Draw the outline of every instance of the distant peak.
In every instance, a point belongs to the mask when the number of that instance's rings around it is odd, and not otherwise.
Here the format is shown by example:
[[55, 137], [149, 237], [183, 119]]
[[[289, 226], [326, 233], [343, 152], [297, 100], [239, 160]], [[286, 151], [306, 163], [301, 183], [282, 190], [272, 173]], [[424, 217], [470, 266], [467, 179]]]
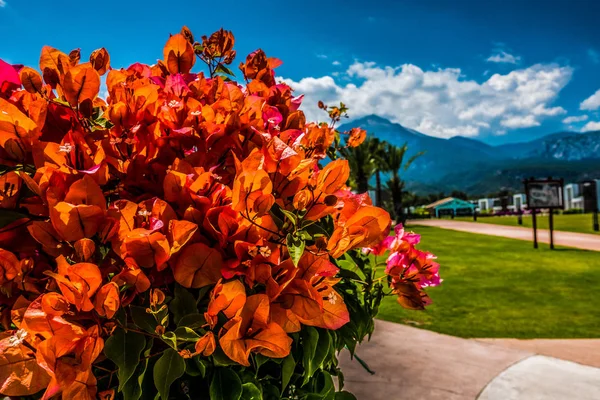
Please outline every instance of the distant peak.
[[354, 122], [366, 123], [375, 124], [382, 124], [393, 125], [393, 123], [387, 119], [377, 115], [373, 114], [372, 114], [360, 118], [355, 120]]

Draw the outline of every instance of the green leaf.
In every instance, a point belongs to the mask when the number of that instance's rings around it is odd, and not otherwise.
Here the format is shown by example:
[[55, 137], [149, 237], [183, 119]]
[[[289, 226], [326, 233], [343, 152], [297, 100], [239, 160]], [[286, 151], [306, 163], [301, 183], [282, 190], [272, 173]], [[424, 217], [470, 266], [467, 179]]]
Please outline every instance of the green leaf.
[[241, 397], [241, 399], [246, 400], [263, 400], [262, 393], [258, 387], [253, 383], [251, 382], [247, 382], [249, 383], [244, 383], [242, 386], [243, 391]]
[[27, 216], [23, 214], [16, 212], [17, 211], [3, 209], [1, 213], [0, 214], [0, 229], [19, 219], [26, 218]]
[[200, 335], [196, 333], [193, 329], [184, 326], [180, 326], [174, 331], [175, 337], [176, 335], [176, 340], [181, 341], [194, 342], [198, 341], [199, 338], [200, 340]]
[[271, 384], [265, 383], [263, 383], [262, 386], [263, 397], [267, 399], [279, 399], [282, 397], [277, 387]]
[[192, 358], [185, 359], [186, 365], [186, 375], [194, 377], [198, 376], [203, 375], [204, 371], [200, 369], [199, 365], [195, 362], [194, 358], [198, 358], [196, 357]]
[[184, 374], [186, 366], [185, 361], [178, 353], [178, 352], [172, 349], [167, 349], [159, 359], [154, 367], [153, 374], [155, 385], [161, 398], [165, 400], [169, 399], [169, 391], [173, 382]]
[[222, 367], [235, 365], [239, 365], [236, 362], [227, 357], [223, 351], [219, 346], [215, 351], [212, 356], [213, 360], [215, 366]]
[[205, 360], [200, 358], [200, 356], [195, 356], [194, 358], [193, 356], [194, 363], [195, 363], [203, 378], [206, 376], [206, 371], [208, 362]]
[[337, 400], [357, 400], [357, 398], [351, 393], [346, 391], [342, 391], [340, 392], [336, 392], [334, 396], [334, 399]]
[[255, 355], [256, 367], [257, 372], [263, 364], [271, 360], [269, 357], [264, 356], [260, 354], [257, 354]]
[[126, 332], [122, 329], [118, 328], [115, 334], [111, 335], [107, 340], [105, 344], [104, 351], [105, 355], [117, 365], [118, 369], [118, 375], [119, 385], [118, 390], [121, 391], [124, 386], [134, 373], [140, 360], [140, 353], [145, 349], [146, 341], [144, 335], [130, 331]]
[[304, 380], [302, 386], [304, 385], [311, 379], [314, 372], [313, 365], [313, 360], [317, 347], [319, 339], [319, 334], [316, 328], [308, 326], [302, 331], [303, 359], [303, 365], [305, 370], [304, 375]]
[[317, 370], [322, 367], [323, 363], [329, 354], [332, 349], [331, 344], [331, 338], [329, 334], [326, 330], [319, 330], [319, 336], [318, 343], [315, 351], [315, 355], [311, 362], [311, 369], [313, 372]]
[[151, 314], [147, 313], [145, 307], [133, 306], [129, 306], [130, 310], [131, 316], [135, 325], [141, 329], [149, 333], [156, 334], [156, 326], [158, 325], [155, 319]]
[[159, 397], [159, 395], [155, 387], [152, 370], [153, 371], [157, 361], [158, 361], [158, 357], [152, 357], [148, 359], [148, 365], [144, 376], [141, 382], [141, 395], [140, 400], [153, 400]]
[[301, 257], [304, 252], [305, 246], [305, 242], [299, 238], [295, 237], [290, 233], [286, 236], [287, 247], [288, 245], [288, 251], [293, 262], [295, 266], [298, 266], [299, 261]]
[[230, 369], [224, 368], [217, 368], [213, 376], [210, 386], [210, 400], [239, 400], [243, 391], [241, 380], [235, 372]]
[[181, 325], [179, 320], [187, 315], [192, 314], [197, 314], [198, 310], [196, 307], [196, 300], [194, 296], [187, 290], [178, 284], [176, 284], [175, 287], [173, 300], [169, 303], [169, 308], [173, 316], [173, 320], [177, 326]]
[[53, 99], [52, 98], [52, 102], [57, 103], [64, 106], [70, 107], [70, 103], [67, 102], [67, 101], [57, 98]]
[[318, 376], [317, 381], [317, 385], [319, 389], [319, 393], [324, 397], [328, 396], [335, 391], [335, 388], [331, 374], [325, 371], [321, 371], [321, 372]]
[[289, 383], [296, 366], [296, 362], [293, 357], [291, 353], [286, 357], [284, 359], [282, 365], [282, 394], [286, 388]]
[[287, 210], [281, 209], [280, 210], [293, 224], [295, 227], [297, 224], [297, 218], [295, 214]]
[[[213, 287], [212, 285], [208, 285], [199, 289], [198, 296], [196, 303], [196, 304], [200, 304], [211, 291]], [[209, 298], [205, 299], [208, 300], [208, 299]]]
[[279, 229], [282, 229], [284, 223], [281, 218], [274, 213], [274, 210], [276, 206], [274, 206], [269, 212], [269, 213], [276, 225]]
[[122, 391], [124, 400], [137, 400], [141, 398], [142, 392], [142, 385], [149, 362], [149, 357], [153, 344], [153, 340], [151, 337], [147, 342], [146, 349], [143, 353], [144, 357], [145, 358], [141, 359], [133, 375], [124, 385]]
[[306, 231], [303, 230], [298, 232], [298, 236], [303, 240], [312, 240], [312, 235]]
[[347, 269], [341, 268], [338, 272], [338, 276], [348, 279], [357, 280], [362, 282], [363, 280], [358, 274], [354, 272]]
[[92, 120], [93, 124], [92, 129], [94, 131], [99, 129], [98, 127], [102, 128], [103, 129], [109, 129], [111, 128], [115, 125], [107, 119], [103, 117], [102, 117]]
[[200, 329], [206, 322], [204, 315], [196, 313], [192, 314], [189, 314], [182, 317], [177, 324], [178, 326], [182, 327], [184, 326], [193, 329]]
[[215, 70], [216, 73], [223, 73], [227, 75], [235, 76], [235, 75], [229, 68], [222, 64], [219, 64]]
[[177, 350], [177, 337], [175, 333], [170, 331], [171, 332], [165, 332], [161, 337], [162, 340], [175, 350]]

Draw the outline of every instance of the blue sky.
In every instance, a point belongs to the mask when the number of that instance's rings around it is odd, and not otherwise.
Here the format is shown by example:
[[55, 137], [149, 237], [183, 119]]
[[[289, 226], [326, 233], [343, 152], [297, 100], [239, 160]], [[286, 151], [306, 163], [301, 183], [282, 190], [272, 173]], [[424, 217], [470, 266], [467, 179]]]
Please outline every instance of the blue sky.
[[285, 62], [277, 72], [298, 91], [306, 94], [304, 108], [310, 118], [318, 118], [315, 102], [320, 99], [330, 103], [341, 100], [349, 104], [352, 118], [375, 113], [425, 133], [441, 137], [460, 135], [482, 139], [490, 143], [522, 141], [555, 131], [600, 129], [600, 1], [516, 1], [431, 0], [427, 1], [305, 1], [301, 2], [247, 1], [240, 2], [188, 1], [76, 1], [0, 0], [0, 34], [4, 39], [0, 49], [0, 58], [10, 62], [36, 66], [41, 47], [47, 44], [67, 52], [80, 47], [84, 55], [99, 47], [106, 47], [111, 55], [113, 67], [125, 67], [136, 61], [153, 64], [160, 56], [168, 35], [187, 25], [198, 37], [222, 27], [234, 31], [239, 62], [245, 55], [259, 47]]

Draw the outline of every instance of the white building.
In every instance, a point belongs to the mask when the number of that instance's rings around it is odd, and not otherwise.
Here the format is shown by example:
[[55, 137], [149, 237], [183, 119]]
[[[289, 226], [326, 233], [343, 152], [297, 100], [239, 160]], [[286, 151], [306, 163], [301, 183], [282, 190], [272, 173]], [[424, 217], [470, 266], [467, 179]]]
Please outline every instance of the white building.
[[580, 189], [580, 185], [577, 183], [569, 183], [564, 186], [564, 210], [580, 209], [584, 209], [584, 198], [581, 193]]
[[477, 200], [478, 212], [482, 213], [491, 212], [501, 211], [502, 209], [499, 198], [483, 198]]
[[507, 207], [512, 211], [514, 211], [523, 210], [527, 208], [527, 203], [526, 194], [521, 193], [517, 194], [514, 194], [512, 204]]
[[[592, 212], [596, 210], [600, 210], [600, 179], [596, 179], [588, 181], [582, 182], [579, 187], [580, 191], [580, 195], [582, 199], [581, 204], [578, 208], [582, 209], [586, 212]], [[588, 187], [592, 185], [592, 188]]]

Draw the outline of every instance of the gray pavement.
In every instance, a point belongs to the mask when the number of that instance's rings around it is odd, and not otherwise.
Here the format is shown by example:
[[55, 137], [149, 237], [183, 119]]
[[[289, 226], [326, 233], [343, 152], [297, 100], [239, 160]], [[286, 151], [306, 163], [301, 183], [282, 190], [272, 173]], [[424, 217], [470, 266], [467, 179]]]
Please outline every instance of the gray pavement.
[[[504, 237], [522, 240], [533, 241], [533, 235], [531, 228], [507, 226], [492, 224], [441, 219], [424, 219], [422, 220], [409, 220], [406, 225], [417, 225], [432, 226], [447, 229], [474, 233], [488, 235]], [[554, 231], [554, 241], [555, 245], [595, 251], [600, 251], [600, 235], [588, 234], [560, 231]], [[549, 231], [540, 229], [538, 232], [538, 241], [541, 243], [549, 243]]]
[[517, 363], [504, 371], [487, 386], [478, 398], [479, 400], [600, 400], [600, 369], [545, 356], [533, 356]]
[[[357, 348], [357, 354], [376, 374], [371, 375], [355, 360], [351, 360], [347, 350], [340, 355], [340, 364], [345, 376], [345, 389], [354, 393], [358, 399], [381, 400], [473, 400], [477, 399], [494, 400], [580, 399], [585, 400], [600, 399], [600, 369], [547, 357], [537, 356], [533, 352], [470, 339], [459, 338], [384, 321], [377, 320], [374, 334], [370, 342], [365, 342]], [[566, 393], [572, 393], [570, 397], [564, 397]]]

